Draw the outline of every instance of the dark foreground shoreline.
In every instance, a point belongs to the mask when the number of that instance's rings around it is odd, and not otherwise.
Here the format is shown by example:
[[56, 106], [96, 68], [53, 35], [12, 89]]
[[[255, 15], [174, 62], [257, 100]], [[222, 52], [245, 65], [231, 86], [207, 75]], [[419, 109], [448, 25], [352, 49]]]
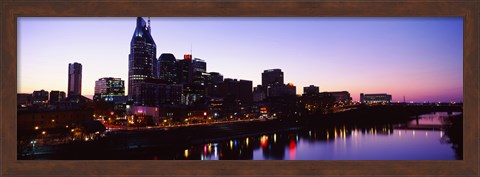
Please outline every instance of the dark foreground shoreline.
[[[259, 120], [236, 122], [230, 122], [207, 125], [200, 125], [160, 129], [126, 130], [120, 130], [108, 133], [107, 136], [97, 140], [84, 142], [84, 141], [73, 142], [66, 144], [36, 147], [34, 155], [18, 155], [18, 160], [29, 159], [64, 159], [87, 160], [129, 160], [142, 159], [142, 156], [145, 151], [160, 151], [164, 154], [177, 154], [178, 149], [185, 149], [192, 145], [223, 141], [234, 139], [273, 133], [293, 131], [301, 129], [317, 129], [330, 128], [334, 126], [354, 126], [359, 128], [378, 125], [393, 124], [403, 123], [412, 119], [415, 119], [414, 115], [430, 112], [429, 110], [407, 111], [398, 108], [392, 109], [377, 109], [367, 108], [365, 109], [355, 110], [346, 112], [327, 115], [312, 115], [308, 116], [269, 120]], [[171, 155], [164, 157], [157, 157], [160, 159], [171, 159]]]

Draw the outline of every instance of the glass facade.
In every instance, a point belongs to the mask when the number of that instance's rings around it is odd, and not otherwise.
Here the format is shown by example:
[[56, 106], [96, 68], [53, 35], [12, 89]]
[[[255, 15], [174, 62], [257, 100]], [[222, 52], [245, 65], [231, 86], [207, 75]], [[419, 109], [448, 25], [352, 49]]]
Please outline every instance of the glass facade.
[[106, 78], [101, 78], [95, 82], [95, 91], [94, 100], [97, 101], [115, 101], [117, 96], [118, 97], [123, 97], [125, 94], [125, 90], [124, 81], [119, 78], [105, 77]]
[[137, 17], [137, 24], [131, 42], [131, 48], [129, 56], [129, 76], [128, 93], [130, 100], [134, 90], [131, 86], [136, 83], [141, 83], [146, 80], [144, 79], [157, 78], [157, 72], [156, 45], [152, 37], [150, 32], [151, 30], [149, 25], [147, 25], [144, 19], [140, 17]]

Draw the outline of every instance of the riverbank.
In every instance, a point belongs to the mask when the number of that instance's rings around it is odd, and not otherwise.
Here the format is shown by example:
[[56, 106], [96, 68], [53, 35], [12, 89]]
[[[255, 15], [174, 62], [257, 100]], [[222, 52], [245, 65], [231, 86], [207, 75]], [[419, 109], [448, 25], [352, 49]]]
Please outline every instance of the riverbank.
[[[320, 116], [308, 116], [300, 118], [279, 119], [269, 120], [258, 120], [235, 122], [228, 122], [213, 124], [207, 124], [179, 127], [132, 130], [118, 130], [107, 133], [105, 137], [92, 141], [81, 141], [58, 145], [35, 147], [34, 154], [20, 157], [18, 159], [87, 159], [91, 160], [110, 159], [114, 160], [125, 159], [142, 159], [145, 152], [163, 152], [163, 154], [178, 154], [178, 150], [188, 149], [189, 146], [214, 142], [228, 141], [228, 140], [274, 133], [293, 131], [301, 129], [322, 129], [342, 126], [347, 128], [355, 126], [357, 128], [390, 124], [403, 123], [412, 119], [412, 113], [404, 112], [400, 109], [393, 109], [381, 111], [374, 109], [363, 109], [346, 112]], [[163, 159], [172, 159], [171, 155], [165, 157], [157, 157]]]
[[286, 131], [300, 129], [302, 126], [296, 123], [288, 122], [280, 120], [268, 120], [264, 121], [254, 120], [256, 121], [231, 122], [208, 125], [189, 126], [164, 129], [122, 130], [107, 134], [104, 138], [92, 141], [82, 141], [59, 145], [36, 147], [34, 155], [31, 155], [19, 158], [27, 159], [31, 158], [38, 159], [129, 159], [136, 158], [130, 154], [143, 150], [155, 148], [155, 149], [167, 151], [174, 149], [183, 149], [191, 145], [220, 141], [269, 133]]

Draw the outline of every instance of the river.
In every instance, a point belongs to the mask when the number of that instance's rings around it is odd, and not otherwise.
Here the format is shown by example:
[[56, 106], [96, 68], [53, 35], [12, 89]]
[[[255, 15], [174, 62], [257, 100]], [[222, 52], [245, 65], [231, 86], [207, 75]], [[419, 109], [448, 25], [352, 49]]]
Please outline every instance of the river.
[[[448, 139], [443, 125], [447, 117], [462, 114], [458, 111], [451, 114], [444, 112], [433, 113], [421, 115], [411, 121], [404, 124], [374, 126], [370, 127], [342, 126], [334, 127], [326, 129], [318, 129], [312, 128], [293, 131], [273, 133], [229, 140], [189, 146], [189, 147], [177, 151], [174, 159], [217, 160], [454, 160], [462, 158], [456, 157], [452, 144], [448, 143]], [[157, 158], [157, 153], [153, 153], [152, 160]]]

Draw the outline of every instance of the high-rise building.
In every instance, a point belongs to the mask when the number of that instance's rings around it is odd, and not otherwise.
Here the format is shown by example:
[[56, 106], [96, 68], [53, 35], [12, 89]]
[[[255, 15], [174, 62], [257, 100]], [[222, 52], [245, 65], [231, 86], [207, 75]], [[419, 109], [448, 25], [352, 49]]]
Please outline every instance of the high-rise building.
[[249, 103], [253, 102], [252, 81], [246, 80], [240, 80], [228, 78], [225, 78], [223, 82], [219, 84], [221, 96], [224, 97], [231, 96], [235, 99], [237, 99], [243, 102], [244, 103]]
[[210, 83], [216, 84], [217, 83], [223, 82], [223, 75], [219, 74], [221, 73], [215, 72], [209, 72], [208, 81]]
[[48, 91], [42, 90], [38, 91], [34, 91], [32, 95], [32, 98], [33, 104], [46, 104], [48, 103], [48, 99], [49, 95]]
[[262, 85], [257, 85], [257, 87], [254, 87], [253, 96], [253, 101], [256, 102], [263, 101], [266, 97], [266, 92], [265, 94], [264, 89]]
[[158, 60], [159, 78], [160, 81], [166, 83], [176, 83], [177, 81], [177, 72], [176, 59], [174, 55], [170, 53], [165, 53], [161, 54]]
[[239, 80], [235, 79], [225, 78], [223, 82], [219, 84], [220, 90], [219, 88], [220, 95], [223, 99], [222, 108], [222, 112], [223, 116], [234, 116], [238, 114], [243, 114], [248, 113], [251, 111], [253, 99], [252, 85], [252, 81], [246, 80]]
[[50, 92], [50, 98], [49, 100], [50, 104], [54, 104], [58, 103], [63, 100], [65, 99], [65, 92], [61, 91], [53, 90]]
[[283, 94], [283, 90], [285, 89], [283, 72], [279, 69], [268, 69], [270, 70], [265, 70], [262, 74], [262, 86], [263, 86], [266, 97], [270, 97], [274, 96], [275, 97], [284, 95]]
[[125, 94], [125, 90], [124, 81], [119, 78], [107, 77], [103, 77], [105, 78], [100, 78], [99, 80], [95, 81], [95, 90], [94, 101], [115, 101], [119, 99], [123, 99], [123, 97]]
[[151, 35], [150, 19], [148, 26], [142, 17], [137, 17], [137, 22], [136, 26], [131, 42], [130, 46], [129, 63], [128, 93], [130, 100], [134, 90], [131, 86], [136, 83], [141, 83], [145, 81], [145, 79], [157, 78], [158, 73], [157, 70], [156, 45]]
[[68, 97], [81, 95], [82, 76], [82, 66], [80, 63], [74, 62], [76, 63], [70, 63], [69, 66], [68, 86]]
[[283, 72], [280, 70], [282, 69], [271, 69], [267, 70], [263, 70], [265, 71], [262, 73], [262, 86], [265, 87], [280, 84], [284, 84], [284, 79]]
[[188, 83], [192, 83], [193, 72], [192, 55], [188, 54], [185, 54], [183, 59], [177, 61], [177, 78], [179, 82], [179, 83], [183, 84]]
[[368, 94], [360, 93], [360, 102], [363, 103], [367, 103], [371, 104], [372, 103], [390, 103], [392, 99], [392, 95], [386, 94], [387, 93], [377, 94]]
[[307, 87], [304, 87], [304, 93], [302, 94], [311, 95], [319, 94], [319, 87], [317, 86], [311, 85]]
[[204, 60], [197, 58], [195, 58], [192, 63], [192, 69], [193, 73], [192, 74], [192, 82], [196, 84], [205, 85], [206, 79], [207, 64], [206, 63]]
[[207, 95], [211, 97], [220, 97], [219, 88], [220, 90], [219, 84], [223, 82], [223, 75], [217, 72], [210, 72], [206, 74], [207, 91]]

